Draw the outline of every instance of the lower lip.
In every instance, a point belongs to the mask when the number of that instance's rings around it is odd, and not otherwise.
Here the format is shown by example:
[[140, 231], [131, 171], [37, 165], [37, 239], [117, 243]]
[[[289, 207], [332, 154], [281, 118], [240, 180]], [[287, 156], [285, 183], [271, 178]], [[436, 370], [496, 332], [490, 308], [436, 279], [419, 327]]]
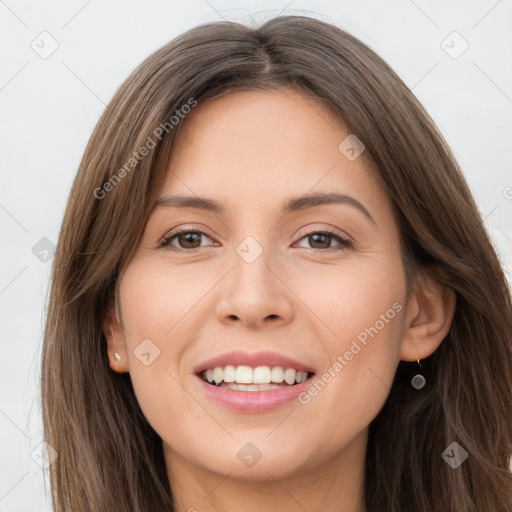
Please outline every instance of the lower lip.
[[207, 395], [216, 402], [225, 407], [237, 411], [251, 413], [255, 413], [267, 411], [278, 408], [295, 399], [302, 392], [311, 385], [312, 376], [303, 382], [292, 386], [284, 386], [280, 388], [266, 391], [240, 391], [214, 386], [205, 382], [202, 378], [196, 375], [200, 385]]

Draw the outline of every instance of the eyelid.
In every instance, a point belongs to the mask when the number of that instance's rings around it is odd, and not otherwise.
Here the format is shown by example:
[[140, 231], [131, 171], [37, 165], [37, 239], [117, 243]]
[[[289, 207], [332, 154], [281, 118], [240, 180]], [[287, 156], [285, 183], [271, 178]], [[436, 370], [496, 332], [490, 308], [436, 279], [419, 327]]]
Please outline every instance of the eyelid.
[[[343, 248], [348, 248], [354, 246], [354, 239], [337, 228], [321, 226], [323, 227], [310, 226], [301, 229], [294, 238], [296, 238], [294, 245], [300, 242], [305, 238], [314, 234], [324, 234], [339, 239], [338, 244]], [[181, 233], [194, 232], [207, 237], [215, 243], [218, 247], [218, 243], [215, 238], [209, 234], [207, 229], [203, 226], [199, 227], [192, 227], [189, 225], [175, 227], [165, 234], [158, 244], [160, 248], [166, 248], [180, 252], [194, 252], [204, 247], [202, 246], [190, 249], [186, 249], [175, 247], [171, 245], [171, 239], [175, 236]], [[302, 248], [314, 252], [335, 252], [341, 250], [340, 248], [316, 249]]]
[[298, 239], [297, 241], [301, 239], [306, 236], [320, 232], [325, 232], [339, 237], [346, 240], [352, 244], [356, 241], [346, 233], [336, 228], [329, 226], [308, 226], [308, 227], [301, 229], [297, 235]]
[[[194, 227], [191, 225], [186, 225], [182, 226], [180, 225], [170, 230], [162, 237], [158, 243], [160, 247], [168, 247], [175, 248], [169, 245], [171, 244], [162, 245], [167, 241], [174, 236], [183, 232], [197, 232], [202, 235], [206, 236], [215, 242], [215, 237], [213, 237], [203, 225], [198, 225], [201, 227]], [[185, 250], [189, 252], [199, 249], [198, 248], [194, 249]], [[174, 248], [181, 251], [186, 249]]]

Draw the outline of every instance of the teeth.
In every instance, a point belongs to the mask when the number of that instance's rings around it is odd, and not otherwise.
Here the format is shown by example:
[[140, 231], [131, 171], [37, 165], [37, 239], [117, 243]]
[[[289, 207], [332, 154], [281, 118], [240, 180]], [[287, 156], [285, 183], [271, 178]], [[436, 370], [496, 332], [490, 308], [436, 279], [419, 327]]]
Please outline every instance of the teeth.
[[216, 384], [220, 384], [221, 381], [222, 383], [223, 377], [223, 369], [220, 367], [215, 367], [213, 373], [213, 377]]
[[253, 383], [258, 384], [267, 384], [271, 382], [271, 371], [269, 367], [267, 366], [264, 366], [260, 367], [256, 367], [253, 372]]
[[261, 384], [255, 385], [257, 384], [248, 385], [244, 384], [228, 383], [221, 383], [219, 387], [225, 388], [233, 390], [246, 391], [266, 391], [274, 389], [278, 389], [282, 387], [277, 385], [271, 384]]
[[296, 377], [297, 384], [298, 383], [300, 383], [306, 381], [308, 377], [308, 373], [304, 371], [298, 371]]
[[274, 382], [279, 383], [283, 382], [284, 378], [284, 371], [282, 367], [273, 367], [271, 373], [271, 381]]
[[292, 385], [295, 383], [296, 371], [293, 369], [288, 368], [288, 369], [285, 370], [284, 375], [284, 380], [285, 380], [287, 384]]
[[226, 383], [233, 383], [235, 380], [235, 368], [233, 365], [229, 365], [224, 368], [224, 376], [223, 381]]
[[[237, 366], [235, 372], [235, 382], [239, 383], [248, 384], [253, 383], [253, 371], [251, 367], [247, 366]], [[223, 368], [217, 367], [221, 371], [223, 374]]]
[[232, 365], [228, 365], [225, 367], [217, 367], [203, 371], [203, 378], [210, 383], [215, 383], [216, 385], [230, 389], [235, 389], [247, 391], [260, 391], [279, 388], [283, 386], [276, 386], [273, 384], [279, 384], [284, 382], [288, 385], [292, 385], [303, 382], [308, 379], [308, 373], [304, 371], [297, 371], [292, 368], [261, 366], [254, 368], [242, 365], [236, 367]]

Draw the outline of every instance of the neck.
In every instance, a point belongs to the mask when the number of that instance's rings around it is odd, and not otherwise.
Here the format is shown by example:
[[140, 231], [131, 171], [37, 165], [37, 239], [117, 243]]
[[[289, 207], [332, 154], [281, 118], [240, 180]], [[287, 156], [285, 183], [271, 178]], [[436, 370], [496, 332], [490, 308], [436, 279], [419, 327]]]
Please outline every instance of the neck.
[[174, 451], [167, 443], [163, 443], [168, 476], [177, 512], [259, 512], [263, 510], [270, 512], [289, 512], [317, 510], [324, 512], [365, 512], [363, 492], [364, 486], [364, 465], [367, 441], [367, 430], [364, 430], [348, 445], [327, 460], [322, 459], [299, 468], [294, 467], [284, 476], [274, 477], [272, 467], [261, 469], [258, 478], [253, 480], [236, 476], [233, 472], [212, 471], [202, 466], [195, 465]]

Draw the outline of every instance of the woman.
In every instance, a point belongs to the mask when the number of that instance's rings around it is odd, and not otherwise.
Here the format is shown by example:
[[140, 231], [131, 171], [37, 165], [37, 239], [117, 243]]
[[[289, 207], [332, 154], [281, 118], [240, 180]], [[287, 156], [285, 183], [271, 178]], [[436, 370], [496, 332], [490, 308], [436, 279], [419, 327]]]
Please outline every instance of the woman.
[[512, 511], [512, 477], [508, 467], [512, 449], [512, 305], [504, 274], [462, 173], [432, 120], [389, 66], [363, 43], [336, 27], [304, 16], [280, 16], [255, 29], [231, 22], [208, 23], [188, 31], [150, 56], [128, 77], [106, 109], [89, 141], [70, 194], [57, 249], [44, 343], [42, 389], [45, 439], [59, 454], [49, 467], [55, 511], [126, 511], [337, 510], [360, 512]]

